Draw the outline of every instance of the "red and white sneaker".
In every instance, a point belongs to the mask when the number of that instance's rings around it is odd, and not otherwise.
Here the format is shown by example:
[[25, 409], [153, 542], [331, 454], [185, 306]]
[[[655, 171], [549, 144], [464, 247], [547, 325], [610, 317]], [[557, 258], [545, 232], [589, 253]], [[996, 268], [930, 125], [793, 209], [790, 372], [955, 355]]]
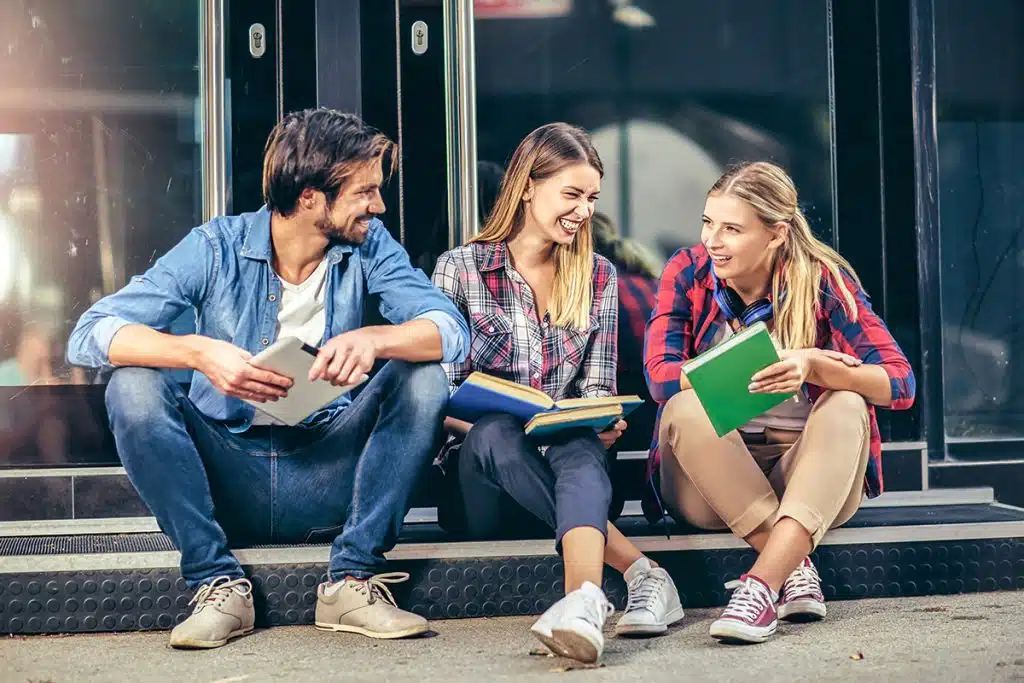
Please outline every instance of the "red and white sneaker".
[[720, 618], [713, 622], [710, 628], [710, 635], [724, 642], [737, 643], [763, 643], [775, 633], [777, 626], [776, 602], [778, 597], [770, 587], [757, 577], [744, 574], [739, 580], [728, 582], [725, 586], [727, 590], [733, 590], [729, 603]]
[[796, 622], [821, 620], [825, 617], [827, 612], [821, 585], [821, 579], [815, 567], [809, 558], [805, 558], [801, 565], [793, 571], [782, 586], [781, 595], [777, 611], [779, 619]]

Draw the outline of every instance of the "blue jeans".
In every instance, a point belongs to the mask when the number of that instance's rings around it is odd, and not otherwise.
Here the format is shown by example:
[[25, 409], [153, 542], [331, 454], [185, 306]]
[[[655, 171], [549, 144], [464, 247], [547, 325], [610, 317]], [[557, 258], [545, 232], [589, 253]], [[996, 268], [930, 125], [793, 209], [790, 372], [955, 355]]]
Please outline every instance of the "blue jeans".
[[245, 544], [332, 542], [328, 574], [333, 581], [348, 576], [367, 579], [385, 564], [384, 553], [395, 545], [414, 487], [438, 450], [448, 393], [447, 378], [439, 365], [391, 361], [384, 365], [348, 407], [316, 427], [257, 426], [237, 435], [199, 412], [179, 385], [161, 370], [127, 367], [114, 371], [106, 389], [106, 405], [119, 456], [136, 490], [181, 553], [181, 574], [192, 588], [219, 576], [243, 577], [242, 568], [228, 548]]

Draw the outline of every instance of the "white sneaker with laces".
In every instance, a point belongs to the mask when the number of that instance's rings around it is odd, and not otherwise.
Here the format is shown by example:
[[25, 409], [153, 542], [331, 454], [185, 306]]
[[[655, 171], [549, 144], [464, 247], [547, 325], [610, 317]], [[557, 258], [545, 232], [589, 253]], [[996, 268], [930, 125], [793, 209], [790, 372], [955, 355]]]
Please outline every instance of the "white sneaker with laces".
[[607, 618], [614, 613], [614, 608], [608, 601], [601, 588], [590, 582], [585, 582], [581, 588], [568, 594], [546, 612], [538, 622], [543, 624], [544, 629], [550, 626], [550, 645], [536, 625], [532, 630], [552, 651], [561, 656], [587, 663], [596, 662], [601, 655], [604, 647], [603, 629]]
[[681, 620], [684, 614], [678, 592], [670, 575], [663, 568], [653, 566], [648, 558], [640, 557], [624, 574], [627, 583], [628, 593], [627, 606], [615, 629], [617, 636], [638, 636], [657, 635], [665, 633], [669, 626]]

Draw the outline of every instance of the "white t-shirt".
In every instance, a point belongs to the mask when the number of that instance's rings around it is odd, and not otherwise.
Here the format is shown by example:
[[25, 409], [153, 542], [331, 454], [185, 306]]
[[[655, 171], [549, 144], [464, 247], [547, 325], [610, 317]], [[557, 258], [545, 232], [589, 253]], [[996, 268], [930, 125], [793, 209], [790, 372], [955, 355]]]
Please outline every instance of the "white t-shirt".
[[[281, 279], [282, 290], [279, 308], [276, 339], [289, 336], [297, 337], [305, 343], [315, 347], [320, 345], [325, 331], [325, 291], [327, 267], [326, 257], [304, 282], [297, 284], [291, 284]], [[278, 424], [277, 420], [258, 410], [254, 414], [253, 425], [267, 425]]]

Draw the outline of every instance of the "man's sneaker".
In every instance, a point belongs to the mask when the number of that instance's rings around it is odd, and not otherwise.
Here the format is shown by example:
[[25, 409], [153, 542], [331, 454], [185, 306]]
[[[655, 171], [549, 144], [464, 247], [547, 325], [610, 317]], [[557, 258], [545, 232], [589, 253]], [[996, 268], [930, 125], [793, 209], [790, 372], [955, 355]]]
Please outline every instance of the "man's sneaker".
[[779, 619], [790, 621], [816, 621], [824, 618], [827, 611], [821, 586], [821, 579], [815, 567], [809, 558], [805, 558], [799, 567], [793, 571], [782, 586], [781, 597], [778, 606], [778, 615]]
[[733, 590], [730, 602], [720, 618], [713, 622], [710, 628], [710, 635], [724, 642], [743, 643], [760, 643], [765, 641], [775, 633], [777, 626], [777, 618], [775, 605], [777, 597], [768, 585], [755, 576], [743, 575], [739, 580], [728, 582], [725, 586], [727, 590]]
[[321, 584], [318, 588], [318, 597], [315, 613], [315, 625], [317, 629], [355, 633], [378, 639], [397, 639], [423, 634], [428, 630], [430, 624], [421, 616], [399, 609], [387, 585], [406, 581], [410, 576], [406, 573], [390, 573], [377, 575], [367, 580], [347, 579], [343, 581]]
[[626, 609], [615, 628], [616, 636], [656, 635], [665, 633], [669, 626], [681, 620], [684, 615], [678, 592], [670, 575], [663, 568], [652, 566], [649, 558], [641, 557], [624, 573], [628, 589], [628, 599]]
[[[585, 582], [581, 588], [568, 594], [548, 610], [530, 630], [556, 654], [586, 663], [595, 663], [602, 653], [604, 645], [603, 630], [605, 622], [610, 615], [614, 613], [614, 608], [608, 601], [602, 590], [591, 582]], [[550, 639], [546, 638], [543, 630], [550, 628]]]
[[173, 629], [170, 636], [170, 647], [188, 649], [206, 649], [224, 646], [230, 639], [250, 633], [253, 629], [255, 616], [252, 595], [252, 585], [248, 579], [222, 576], [200, 587], [189, 604], [196, 604], [191, 616]]

